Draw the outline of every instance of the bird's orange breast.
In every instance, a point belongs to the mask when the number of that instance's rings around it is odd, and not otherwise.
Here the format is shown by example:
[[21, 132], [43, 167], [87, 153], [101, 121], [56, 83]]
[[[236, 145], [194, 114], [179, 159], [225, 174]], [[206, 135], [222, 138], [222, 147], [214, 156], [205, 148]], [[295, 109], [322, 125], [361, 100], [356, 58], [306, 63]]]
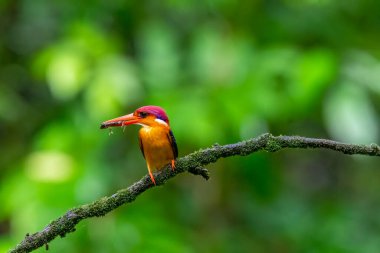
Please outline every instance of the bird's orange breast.
[[148, 169], [153, 172], [160, 169], [165, 165], [170, 163], [171, 161], [175, 159], [172, 147], [170, 141], [168, 137], [169, 131], [171, 129], [164, 127], [142, 127], [139, 131], [139, 135], [141, 147], [142, 151], [147, 163]]

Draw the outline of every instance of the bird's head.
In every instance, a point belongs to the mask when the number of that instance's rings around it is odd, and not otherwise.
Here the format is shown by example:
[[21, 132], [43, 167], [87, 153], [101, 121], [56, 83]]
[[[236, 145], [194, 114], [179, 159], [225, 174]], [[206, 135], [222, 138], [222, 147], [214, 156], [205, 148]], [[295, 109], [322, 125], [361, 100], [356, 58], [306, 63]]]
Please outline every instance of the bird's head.
[[169, 120], [165, 111], [161, 107], [157, 106], [144, 106], [139, 108], [132, 113], [106, 121], [101, 124], [100, 128], [103, 129], [110, 127], [115, 127], [124, 126], [128, 125], [135, 124], [141, 125], [145, 127], [164, 126], [169, 127]]

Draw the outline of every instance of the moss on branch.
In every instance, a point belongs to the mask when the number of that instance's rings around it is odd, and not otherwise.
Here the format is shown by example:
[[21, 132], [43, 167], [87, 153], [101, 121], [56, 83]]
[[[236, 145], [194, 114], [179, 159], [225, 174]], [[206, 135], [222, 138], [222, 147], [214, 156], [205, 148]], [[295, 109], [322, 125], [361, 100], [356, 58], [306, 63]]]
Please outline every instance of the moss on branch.
[[[351, 155], [358, 154], [372, 156], [380, 156], [380, 148], [377, 144], [365, 145], [358, 145], [342, 143], [330, 140], [322, 139], [309, 138], [297, 136], [276, 136], [266, 133], [256, 138], [232, 144], [224, 145], [216, 144], [211, 147], [194, 152], [184, 157], [177, 159], [176, 164], [176, 170], [173, 172], [169, 167], [155, 174], [156, 184], [161, 185], [171, 178], [180, 173], [187, 172], [202, 176], [207, 180], [209, 176], [208, 170], [203, 167], [218, 160], [218, 159], [238, 155], [245, 156], [261, 150], [271, 152], [275, 152], [285, 148], [299, 148], [303, 149], [312, 148], [322, 148], [336, 151]], [[43, 230], [27, 236], [13, 249], [9, 251], [10, 253], [30, 252], [45, 245], [58, 236], [63, 237], [68, 233], [75, 231], [75, 226], [81, 221], [88, 218], [104, 216], [109, 212], [124, 204], [132, 202], [136, 199], [136, 197], [148, 189], [154, 186], [151, 181], [149, 176], [147, 175], [127, 188], [118, 191], [110, 196], [104, 197], [92, 203], [83, 205], [72, 209], [68, 211], [62, 216], [48, 224]]]

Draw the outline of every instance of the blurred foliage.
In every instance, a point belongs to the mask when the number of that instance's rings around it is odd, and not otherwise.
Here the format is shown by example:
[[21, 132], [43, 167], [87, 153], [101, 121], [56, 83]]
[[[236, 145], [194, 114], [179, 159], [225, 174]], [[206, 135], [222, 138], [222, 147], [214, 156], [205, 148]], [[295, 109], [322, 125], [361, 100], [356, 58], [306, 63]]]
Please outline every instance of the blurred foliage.
[[[356, 1], [309, 0], [255, 1], [107, 1], [97, 0], [88, 2], [33, 0], [1, 0], [0, 5], [0, 135], [2, 151], [0, 155], [0, 252], [6, 251], [22, 239], [26, 233], [33, 233], [74, 206], [87, 203], [131, 184], [147, 172], [137, 144], [137, 128], [115, 129], [113, 135], [99, 129], [99, 122], [128, 113], [143, 105], [151, 104], [163, 106], [169, 114], [181, 156], [217, 142], [221, 144], [235, 142], [267, 132], [329, 138], [347, 142], [364, 143], [379, 142], [380, 70], [380, 3], [374, 0]], [[149, 190], [132, 204], [121, 208], [102, 218], [88, 220], [79, 224], [76, 232], [50, 242], [50, 251], [57, 252], [283, 252], [378, 252], [380, 227], [380, 175], [378, 158], [352, 157], [320, 150], [288, 150], [273, 154], [259, 153], [251, 156], [226, 159], [210, 166], [212, 177], [207, 183], [200, 177], [181, 175], [162, 187]]]

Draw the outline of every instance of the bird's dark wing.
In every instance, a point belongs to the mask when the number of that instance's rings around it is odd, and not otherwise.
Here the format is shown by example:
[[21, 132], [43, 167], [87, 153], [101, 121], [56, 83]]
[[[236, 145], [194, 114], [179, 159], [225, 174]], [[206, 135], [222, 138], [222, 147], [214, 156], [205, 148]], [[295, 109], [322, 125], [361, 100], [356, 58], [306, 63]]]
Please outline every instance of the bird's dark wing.
[[143, 145], [142, 140], [143, 139], [139, 138], [139, 146], [145, 160], [145, 157]]
[[169, 132], [167, 135], [167, 136], [172, 148], [174, 157], [176, 159], [178, 156], [178, 150], [175, 138], [172, 131], [170, 129]]

